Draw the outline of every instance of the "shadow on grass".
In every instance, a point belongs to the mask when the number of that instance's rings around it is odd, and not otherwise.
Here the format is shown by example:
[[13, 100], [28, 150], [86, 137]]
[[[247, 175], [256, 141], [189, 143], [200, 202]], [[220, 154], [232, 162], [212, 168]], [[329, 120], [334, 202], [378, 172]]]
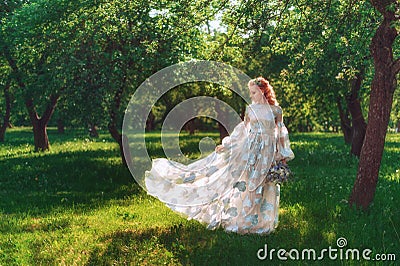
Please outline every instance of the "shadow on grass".
[[[193, 221], [164, 228], [150, 228], [142, 230], [128, 230], [115, 232], [102, 238], [96, 249], [91, 252], [86, 265], [263, 265], [268, 264], [279, 265], [283, 262], [277, 258], [276, 251], [282, 248], [286, 250], [308, 248], [328, 247], [329, 242], [321, 237], [313, 238], [319, 227], [312, 229], [316, 225], [303, 220], [303, 225], [294, 225], [289, 222], [294, 222], [293, 217], [299, 214], [286, 213], [284, 221], [290, 226], [283, 226], [273, 233], [267, 236], [251, 235], [240, 235], [233, 233], [226, 233], [221, 229], [214, 231], [207, 230], [203, 225]], [[265, 250], [267, 244], [267, 252], [274, 248], [276, 253], [262, 261], [257, 256], [257, 252], [261, 249]], [[310, 259], [307, 264], [319, 265], [321, 262]], [[335, 261], [331, 262], [327, 261], [324, 265], [338, 265]], [[313, 232], [304, 232], [304, 226]], [[291, 262], [298, 265], [298, 261]]]
[[46, 153], [32, 157], [21, 156], [0, 161], [1, 168], [5, 170], [0, 176], [0, 197], [8, 200], [0, 200], [0, 210], [4, 213], [28, 213], [34, 215], [41, 215], [46, 214], [59, 207], [66, 208], [92, 208], [103, 204], [112, 199], [122, 199], [140, 193], [142, 189], [137, 185], [128, 170], [121, 163], [116, 151], [110, 150], [81, 151], [61, 152], [56, 154]]
[[209, 231], [203, 226], [195, 222], [191, 222], [186, 225], [180, 224], [166, 228], [152, 228], [137, 231], [131, 230], [116, 232], [103, 238], [102, 241], [103, 245], [91, 252], [90, 257], [86, 265], [199, 265], [250, 265], [258, 261], [256, 254], [257, 250], [263, 246], [264, 240], [260, 237], [247, 235], [243, 236], [230, 233], [226, 233], [220, 230], [214, 231]]
[[[94, 138], [90, 137], [88, 131], [84, 129], [66, 129], [64, 133], [60, 134], [56, 128], [50, 127], [47, 130], [50, 146], [53, 144], [86, 139], [95, 140], [104, 140], [112, 142], [114, 141], [108, 132], [104, 130], [98, 130], [99, 138]], [[33, 151], [34, 145], [33, 131], [31, 127], [17, 127], [7, 131], [5, 137], [5, 142], [0, 142], [0, 147], [9, 147], [30, 146]]]

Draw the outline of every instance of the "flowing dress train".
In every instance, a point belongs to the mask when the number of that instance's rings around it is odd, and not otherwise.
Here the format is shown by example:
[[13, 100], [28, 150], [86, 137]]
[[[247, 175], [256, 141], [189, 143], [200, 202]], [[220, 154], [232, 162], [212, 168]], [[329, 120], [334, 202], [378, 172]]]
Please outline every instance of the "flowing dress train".
[[184, 215], [189, 219], [194, 219], [206, 224], [209, 229], [221, 227], [228, 231], [243, 234], [249, 233], [264, 234], [272, 232], [278, 224], [278, 217], [280, 194], [280, 185], [272, 182], [267, 182], [265, 177], [272, 164], [283, 159], [290, 160], [295, 157], [291, 149], [287, 130], [282, 120], [282, 109], [278, 106], [263, 104], [251, 104], [246, 109], [245, 119], [235, 127], [231, 135], [223, 139], [222, 144], [225, 149], [221, 152], [214, 152], [206, 157], [188, 165], [183, 164], [163, 158], [153, 159], [151, 171], [146, 171], [145, 182], [148, 193], [165, 202], [168, 207]]

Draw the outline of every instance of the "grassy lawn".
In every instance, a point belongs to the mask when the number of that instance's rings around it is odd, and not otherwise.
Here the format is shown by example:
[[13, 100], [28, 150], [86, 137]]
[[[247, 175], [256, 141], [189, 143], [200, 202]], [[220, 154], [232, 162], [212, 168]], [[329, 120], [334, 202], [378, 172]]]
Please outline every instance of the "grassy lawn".
[[[281, 186], [280, 224], [277, 230], [269, 236], [246, 235], [242, 236], [218, 230], [208, 231], [205, 226], [195, 221], [188, 221], [171, 211], [157, 200], [149, 196], [134, 181], [128, 170], [122, 166], [117, 145], [106, 132], [101, 132], [99, 139], [90, 139], [85, 131], [76, 130], [60, 135], [53, 129], [48, 130], [52, 150], [44, 153], [33, 153], [33, 139], [31, 129], [18, 128], [7, 131], [5, 143], [0, 144], [0, 265], [238, 265], [285, 264], [296, 265], [321, 264], [319, 260], [280, 261], [275, 250], [272, 261], [268, 258], [263, 261], [258, 259], [257, 252], [267, 244], [268, 252], [272, 249], [299, 250], [314, 249], [319, 257], [321, 250], [331, 247], [337, 249], [337, 238], [344, 237], [347, 241], [347, 245], [338, 251], [336, 260], [330, 259], [327, 252], [324, 256], [324, 265], [396, 265], [400, 259], [400, 134], [388, 134], [374, 203], [366, 213], [349, 208], [347, 201], [354, 182], [357, 169], [357, 159], [349, 155], [349, 147], [344, 144], [342, 136], [337, 134], [320, 133], [291, 135], [292, 145], [296, 157], [290, 164], [296, 176], [296, 181]], [[361, 250], [372, 249], [371, 260], [378, 254], [395, 254], [396, 261], [387, 261], [345, 260], [344, 254], [348, 248]], [[198, 141], [207, 135], [218, 140], [217, 133], [181, 137], [182, 151], [193, 157], [199, 155]], [[151, 133], [147, 135], [153, 142], [148, 148], [153, 157], [162, 155], [159, 133]], [[340, 260], [340, 250], [344, 253]]]

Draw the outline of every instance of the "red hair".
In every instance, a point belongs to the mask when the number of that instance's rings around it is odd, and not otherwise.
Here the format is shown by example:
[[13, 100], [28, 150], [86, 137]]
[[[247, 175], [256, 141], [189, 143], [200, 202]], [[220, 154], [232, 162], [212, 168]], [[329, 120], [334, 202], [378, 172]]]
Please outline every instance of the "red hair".
[[248, 84], [249, 86], [256, 85], [263, 93], [265, 97], [270, 105], [279, 105], [276, 99], [275, 93], [272, 86], [269, 83], [266, 79], [262, 77], [258, 77], [258, 78], [250, 80]]

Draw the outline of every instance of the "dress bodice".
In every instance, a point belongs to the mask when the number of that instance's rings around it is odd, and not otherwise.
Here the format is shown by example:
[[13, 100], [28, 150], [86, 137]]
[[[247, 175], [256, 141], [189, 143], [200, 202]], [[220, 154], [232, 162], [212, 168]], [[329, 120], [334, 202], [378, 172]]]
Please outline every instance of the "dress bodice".
[[247, 107], [246, 112], [247, 120], [250, 131], [255, 131], [263, 133], [268, 133], [272, 134], [274, 132], [275, 126], [276, 117], [281, 114], [281, 110], [279, 106], [274, 106], [266, 104], [252, 104]]

